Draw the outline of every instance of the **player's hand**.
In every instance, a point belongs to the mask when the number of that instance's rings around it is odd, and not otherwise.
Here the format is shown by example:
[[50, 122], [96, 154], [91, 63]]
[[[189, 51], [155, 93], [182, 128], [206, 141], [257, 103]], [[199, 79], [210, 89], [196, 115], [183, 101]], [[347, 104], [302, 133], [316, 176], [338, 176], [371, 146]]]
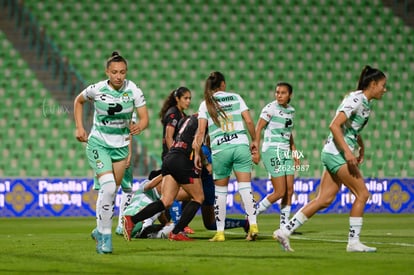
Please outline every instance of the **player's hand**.
[[260, 159], [261, 157], [259, 152], [256, 150], [252, 152], [252, 159], [253, 163], [257, 165], [258, 163], [259, 165]]
[[137, 135], [141, 133], [141, 129], [139, 125], [134, 123], [131, 123], [129, 129], [130, 127], [130, 134], [135, 135]]
[[76, 132], [75, 133], [76, 139], [80, 142], [87, 142], [88, 140], [88, 135], [84, 128], [76, 128]]
[[352, 176], [356, 178], [360, 178], [361, 176], [358, 166], [359, 163], [356, 157], [351, 153], [349, 153], [345, 152], [345, 159], [347, 163], [348, 170], [351, 175]]
[[195, 168], [201, 171], [202, 167], [202, 162], [201, 158], [199, 154], [195, 154], [194, 159], [194, 164]]

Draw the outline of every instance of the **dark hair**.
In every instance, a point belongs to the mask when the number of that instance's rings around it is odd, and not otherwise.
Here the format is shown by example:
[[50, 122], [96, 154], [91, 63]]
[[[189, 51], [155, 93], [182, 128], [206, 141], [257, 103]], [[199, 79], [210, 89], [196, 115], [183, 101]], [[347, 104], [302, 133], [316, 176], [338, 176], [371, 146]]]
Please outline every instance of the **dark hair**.
[[178, 88], [172, 91], [169, 95], [164, 102], [162, 107], [159, 113], [159, 116], [161, 120], [162, 121], [169, 108], [170, 108], [177, 105], [177, 102], [176, 97], [178, 97], [180, 99], [186, 92], [190, 92], [190, 90], [186, 87], [181, 86], [181, 87]]
[[108, 68], [112, 62], [124, 62], [126, 66], [127, 64], [126, 58], [125, 60], [121, 55], [118, 55], [120, 54], [116, 51], [112, 52], [112, 53], [111, 57], [107, 59], [106, 66], [106, 68]]
[[[275, 91], [276, 90], [278, 86], [283, 86], [287, 87], [289, 94], [290, 95], [292, 95], [293, 91], [293, 89], [292, 85], [287, 82], [278, 82], [275, 87]], [[289, 98], [288, 103], [290, 103], [290, 99]]]
[[358, 83], [357, 90], [365, 90], [369, 85], [372, 81], [378, 81], [383, 79], [386, 78], [385, 74], [381, 71], [375, 68], [373, 68], [368, 65], [366, 65], [363, 69], [360, 75]]
[[204, 101], [205, 99], [207, 109], [209, 114], [216, 125], [220, 125], [220, 123], [218, 117], [219, 115], [223, 118], [227, 119], [227, 115], [218, 103], [216, 99], [213, 97], [214, 93], [218, 90], [222, 82], [226, 82], [223, 74], [217, 71], [213, 71], [215, 72], [211, 72], [205, 83], [204, 96]]

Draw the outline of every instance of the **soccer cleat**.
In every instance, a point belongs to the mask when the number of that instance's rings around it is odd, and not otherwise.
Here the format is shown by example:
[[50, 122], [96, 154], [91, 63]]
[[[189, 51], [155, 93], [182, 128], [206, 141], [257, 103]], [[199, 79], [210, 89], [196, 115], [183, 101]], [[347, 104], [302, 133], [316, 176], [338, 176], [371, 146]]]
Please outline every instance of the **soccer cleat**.
[[255, 241], [257, 238], [259, 232], [257, 224], [251, 224], [249, 228], [249, 230], [248, 234], [246, 238], [246, 240], [251, 241]]
[[118, 225], [115, 231], [116, 234], [119, 235], [123, 235], [123, 227], [119, 226]]
[[214, 234], [213, 238], [209, 239], [210, 242], [221, 242], [225, 241], [225, 238], [224, 231], [217, 231], [215, 235]]
[[169, 233], [173, 230], [175, 226], [174, 223], [170, 223], [170, 224], [164, 226], [157, 234], [157, 238], [166, 239], [168, 239]]
[[283, 249], [288, 252], [294, 252], [294, 251], [290, 246], [290, 244], [289, 237], [284, 234], [281, 229], [277, 229], [273, 234], [273, 238], [279, 242], [282, 248]]
[[193, 229], [188, 226], [187, 225], [184, 229], [184, 232], [187, 234], [194, 234], [195, 232]]
[[177, 234], [175, 234], [171, 231], [169, 234], [168, 239], [171, 241], [193, 241], [193, 239], [189, 238], [184, 232], [180, 232]]
[[358, 241], [359, 242], [356, 242], [348, 243], [346, 250], [348, 252], [376, 252], [376, 247], [370, 247], [365, 245]]
[[102, 235], [98, 230], [97, 228], [96, 228], [92, 230], [91, 235], [92, 239], [95, 240], [96, 244], [96, 251], [98, 254], [102, 254], [103, 253], [102, 250]]
[[108, 253], [112, 253], [112, 234], [102, 234], [102, 244], [101, 249], [102, 253], [106, 254]]
[[132, 231], [135, 225], [132, 220], [131, 216], [123, 216], [123, 235], [125, 240], [130, 241], [131, 239]]

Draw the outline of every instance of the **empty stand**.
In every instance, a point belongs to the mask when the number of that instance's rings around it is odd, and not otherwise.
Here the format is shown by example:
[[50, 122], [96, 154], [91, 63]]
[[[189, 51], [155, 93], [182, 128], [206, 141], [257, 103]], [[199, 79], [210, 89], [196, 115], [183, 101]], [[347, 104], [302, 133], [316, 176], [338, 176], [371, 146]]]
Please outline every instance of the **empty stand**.
[[[196, 111], [202, 98], [204, 81], [210, 71], [219, 70], [225, 74], [229, 90], [239, 92], [246, 100], [256, 121], [263, 106], [274, 99], [273, 88], [281, 80], [291, 82], [294, 88], [294, 97], [291, 103], [296, 109], [295, 138], [312, 170], [308, 173], [299, 173], [301, 177], [317, 177], [321, 175], [320, 152], [324, 140], [329, 133], [328, 126], [343, 96], [355, 88], [360, 71], [366, 63], [386, 71], [391, 95], [386, 95], [383, 101], [375, 104], [372, 118], [363, 134], [367, 147], [366, 163], [363, 168], [365, 174], [373, 177], [409, 175], [413, 171], [412, 136], [414, 116], [412, 98], [414, 78], [411, 73], [414, 69], [414, 32], [378, 1], [286, 0], [277, 5], [272, 1], [215, 1], [208, 3], [201, 1], [156, 1], [132, 3], [126, 0], [85, 2], [72, 0], [56, 2], [48, 1], [24, 0], [27, 6], [62, 52], [89, 83], [104, 79], [104, 61], [116, 49], [128, 59], [129, 78], [137, 82], [145, 93], [150, 111], [150, 127], [138, 139], [157, 157], [161, 151], [161, 129], [158, 114], [162, 102], [171, 90], [183, 84], [194, 92], [190, 113]], [[65, 146], [74, 150], [69, 157], [59, 153], [48, 156], [59, 160], [55, 165], [66, 171], [84, 171], [70, 160], [84, 160], [83, 147], [68, 141], [73, 138], [73, 125], [56, 121], [66, 121], [64, 117], [49, 117], [42, 119], [37, 94], [42, 88], [31, 89], [34, 80], [25, 84], [13, 80], [6, 85], [15, 91], [31, 93], [32, 101], [5, 101], [6, 106], [31, 106], [33, 114], [22, 112], [22, 117], [27, 117], [28, 124], [34, 124], [43, 140], [37, 142], [48, 148]], [[8, 75], [15, 74], [30, 79], [24, 63], [14, 70], [16, 54], [11, 47], [3, 47], [10, 58], [0, 58], [0, 64]], [[266, 176], [262, 165], [255, 169], [256, 176]], [[67, 141], [66, 145], [57, 140], [62, 134]], [[21, 133], [14, 124], [14, 135]], [[11, 154], [5, 148], [2, 154]], [[37, 117], [36, 123], [28, 118]], [[18, 166], [9, 171], [19, 171]], [[46, 98], [44, 91], [39, 98]]]

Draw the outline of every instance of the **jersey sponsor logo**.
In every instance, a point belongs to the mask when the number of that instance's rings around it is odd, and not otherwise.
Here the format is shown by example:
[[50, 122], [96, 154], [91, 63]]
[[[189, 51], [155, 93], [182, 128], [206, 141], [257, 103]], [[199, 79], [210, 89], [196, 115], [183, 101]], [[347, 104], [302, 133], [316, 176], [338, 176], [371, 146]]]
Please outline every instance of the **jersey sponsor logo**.
[[238, 137], [239, 136], [235, 133], [230, 135], [226, 133], [224, 133], [224, 136], [218, 140], [217, 141], [217, 145], [220, 145], [224, 143], [229, 142], [234, 139], [237, 139]]
[[234, 96], [225, 96], [227, 97], [217, 98], [215, 99], [219, 102], [233, 101], [234, 100]]
[[108, 115], [113, 115], [117, 112], [121, 112], [123, 109], [122, 105], [118, 103], [109, 103], [108, 106], [108, 110], [107, 108]]

